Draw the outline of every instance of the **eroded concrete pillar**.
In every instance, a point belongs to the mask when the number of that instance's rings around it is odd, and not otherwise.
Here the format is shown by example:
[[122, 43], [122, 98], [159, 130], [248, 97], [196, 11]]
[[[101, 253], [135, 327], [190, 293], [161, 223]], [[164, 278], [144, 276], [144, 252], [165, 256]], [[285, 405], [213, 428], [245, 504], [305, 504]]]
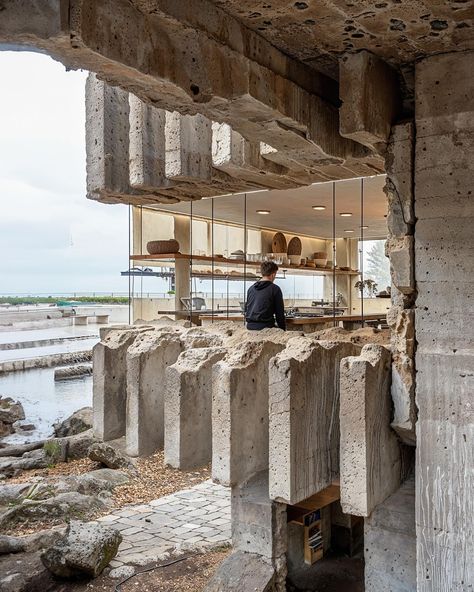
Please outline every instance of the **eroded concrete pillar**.
[[399, 443], [395, 433], [390, 426], [392, 407], [390, 392], [391, 354], [386, 348], [378, 345], [366, 345], [359, 356], [342, 359], [340, 374], [340, 469], [341, 503], [344, 513], [368, 517], [376, 506], [381, 503], [399, 487], [401, 479], [401, 463]]
[[268, 368], [270, 359], [283, 349], [283, 345], [273, 343], [266, 341], [252, 341], [242, 343], [240, 347], [233, 350], [221, 361], [214, 366], [213, 380], [212, 427], [213, 442], [212, 447], [212, 473], [213, 479], [225, 485], [234, 485], [243, 482], [256, 473], [268, 469], [269, 426], [268, 419], [268, 385], [269, 375]]
[[299, 337], [290, 340], [286, 348], [270, 362], [270, 387], [269, 410], [270, 417], [269, 466], [269, 489], [271, 498], [290, 504], [294, 504], [313, 495], [331, 484], [339, 475], [339, 367], [342, 358], [359, 353], [361, 348], [349, 342], [332, 343], [316, 341], [308, 337]]
[[127, 453], [132, 456], [147, 456], [159, 449], [163, 449], [164, 437], [164, 418], [165, 376], [166, 368], [175, 362], [184, 348], [180, 339], [181, 327], [174, 330], [170, 327], [156, 330], [138, 335], [128, 350], [126, 363], [127, 369], [126, 441]]
[[416, 101], [415, 212], [417, 220], [415, 231], [415, 266], [418, 291], [416, 314], [417, 364], [416, 401], [418, 409], [416, 467], [417, 591], [422, 592], [448, 591], [459, 592], [474, 589], [474, 531], [472, 517], [474, 513], [474, 410], [473, 403], [474, 381], [474, 349], [473, 332], [474, 310], [474, 201], [473, 197], [474, 153], [474, 52], [461, 52], [430, 57], [416, 64]]
[[125, 435], [126, 427], [127, 373], [127, 351], [139, 333], [152, 330], [152, 327], [142, 326], [116, 330], [109, 330], [104, 338], [93, 347], [93, 431], [96, 438], [104, 441], [116, 439]]
[[212, 449], [212, 369], [214, 364], [223, 358], [226, 353], [225, 348], [202, 348], [191, 349], [182, 353], [174, 364], [168, 366], [166, 370], [166, 385], [164, 406], [165, 428], [165, 439], [164, 444], [165, 462], [173, 467], [185, 470], [206, 465], [211, 461]]

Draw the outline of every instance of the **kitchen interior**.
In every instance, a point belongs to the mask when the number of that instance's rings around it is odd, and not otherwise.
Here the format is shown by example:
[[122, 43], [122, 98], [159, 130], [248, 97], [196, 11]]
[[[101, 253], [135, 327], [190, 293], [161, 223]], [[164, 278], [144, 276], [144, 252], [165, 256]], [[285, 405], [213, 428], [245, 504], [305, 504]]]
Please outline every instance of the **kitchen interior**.
[[[187, 319], [198, 326], [226, 319], [243, 324], [247, 288], [259, 278], [260, 263], [265, 260], [273, 260], [280, 266], [276, 281], [283, 291], [288, 329], [309, 332], [336, 326], [351, 329], [366, 325], [377, 327], [386, 327], [386, 313], [390, 304], [390, 286], [388, 260], [383, 256], [383, 242], [386, 238], [387, 201], [384, 193], [385, 175], [320, 183], [296, 189], [263, 190], [175, 203], [132, 207], [130, 229], [130, 268], [121, 274], [129, 276], [131, 320], [150, 320], [165, 316], [177, 319]], [[158, 282], [167, 289], [157, 290]]]

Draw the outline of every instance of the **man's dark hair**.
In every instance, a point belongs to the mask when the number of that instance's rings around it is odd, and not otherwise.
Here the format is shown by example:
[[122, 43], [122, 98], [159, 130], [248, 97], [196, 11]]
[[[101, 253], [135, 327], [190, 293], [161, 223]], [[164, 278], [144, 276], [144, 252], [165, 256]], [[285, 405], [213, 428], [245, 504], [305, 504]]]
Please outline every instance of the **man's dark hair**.
[[262, 261], [260, 268], [262, 277], [263, 276], [269, 276], [277, 272], [279, 268], [277, 264], [275, 262], [271, 261], [264, 261], [263, 263]]

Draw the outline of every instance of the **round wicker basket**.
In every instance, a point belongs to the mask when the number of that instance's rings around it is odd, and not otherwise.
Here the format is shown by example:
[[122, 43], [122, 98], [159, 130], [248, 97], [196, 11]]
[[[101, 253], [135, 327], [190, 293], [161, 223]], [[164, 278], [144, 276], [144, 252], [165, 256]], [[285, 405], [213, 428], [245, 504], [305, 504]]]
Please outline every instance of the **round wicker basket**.
[[296, 237], [294, 237], [289, 241], [288, 246], [287, 255], [301, 255], [302, 251], [302, 244], [300, 238]]
[[158, 254], [169, 254], [178, 253], [180, 245], [178, 241], [174, 239], [168, 240], [159, 240], [149, 241], [146, 248], [149, 254], [153, 255]]

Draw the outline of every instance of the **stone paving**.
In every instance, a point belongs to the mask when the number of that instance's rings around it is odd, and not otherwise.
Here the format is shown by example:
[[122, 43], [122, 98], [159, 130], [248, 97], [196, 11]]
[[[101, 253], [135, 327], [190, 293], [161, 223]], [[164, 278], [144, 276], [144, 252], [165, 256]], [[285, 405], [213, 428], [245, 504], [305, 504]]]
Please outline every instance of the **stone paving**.
[[112, 525], [120, 531], [123, 537], [117, 556], [109, 565], [113, 568], [119, 568], [125, 565], [141, 565], [164, 559], [170, 554], [195, 549], [203, 549], [231, 543], [230, 500], [230, 489], [207, 481], [195, 486], [141, 505], [130, 505], [98, 519], [99, 522]]

